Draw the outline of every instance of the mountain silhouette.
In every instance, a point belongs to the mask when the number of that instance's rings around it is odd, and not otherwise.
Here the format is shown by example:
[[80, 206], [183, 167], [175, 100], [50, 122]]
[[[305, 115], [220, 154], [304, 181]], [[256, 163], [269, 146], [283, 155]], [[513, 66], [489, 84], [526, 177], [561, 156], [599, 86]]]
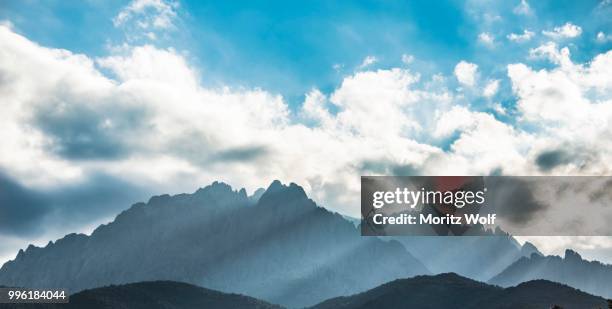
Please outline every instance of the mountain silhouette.
[[561, 284], [543, 280], [531, 281], [506, 289], [465, 278], [453, 273], [447, 273], [434, 276], [419, 276], [408, 279], [398, 279], [362, 293], [346, 297], [338, 297], [323, 302], [310, 309], [318, 309], [339, 308], [348, 309], [383, 308], [387, 309], [412, 308], [432, 309], [445, 308], [497, 308], [548, 309], [556, 305], [565, 309], [604, 308], [608, 305], [605, 299], [591, 295]]
[[301, 307], [315, 304], [327, 298], [360, 292], [394, 279], [429, 273], [428, 269], [396, 241], [384, 241], [374, 237], [362, 237], [355, 226], [340, 215], [319, 207], [307, 197], [303, 189], [296, 184], [284, 185], [275, 180], [264, 192], [258, 192], [259, 198], [247, 195], [245, 190], [234, 190], [227, 184], [216, 182], [191, 194], [167, 195], [155, 196], [146, 203], [137, 203], [117, 216], [113, 222], [99, 227], [90, 235], [70, 234], [43, 248], [29, 246], [25, 251], [20, 250], [15, 259], [4, 264], [0, 270], [0, 284], [36, 288], [62, 287], [74, 292], [106, 285], [145, 281], [166, 280], [185, 282], [220, 291], [243, 294], [290, 307]]
[[[355, 295], [328, 299], [310, 309], [344, 308], [348, 309], [367, 308], [393, 309], [398, 308], [497, 308], [548, 309], [556, 305], [566, 309], [579, 308], [606, 308], [606, 302], [603, 298], [591, 295], [561, 284], [543, 280], [531, 281], [506, 289], [465, 278], [453, 273], [447, 273], [434, 276], [419, 276], [407, 279], [399, 279]], [[25, 309], [29, 308], [50, 309], [68, 309], [77, 308], [100, 309], [104, 308], [157, 309], [225, 308], [240, 309], [282, 309], [282, 307], [250, 297], [236, 294], [229, 294], [203, 288], [185, 283], [166, 281], [153, 281], [109, 286], [87, 290], [71, 295], [69, 304], [0, 304], [0, 309]]]
[[418, 259], [424, 263], [426, 267], [434, 273], [442, 273], [453, 272], [480, 281], [486, 281], [498, 274], [520, 258], [525, 256], [529, 257], [534, 254], [542, 255], [535, 246], [528, 242], [521, 246], [514, 238], [498, 229], [493, 231], [481, 230], [482, 236], [443, 237], [439, 236], [413, 236], [407, 237], [397, 236], [393, 238], [399, 241]]
[[612, 265], [608, 265], [595, 261], [589, 261], [585, 260], [577, 253], [571, 250], [566, 250], [563, 258], [556, 256], [542, 256], [534, 254], [529, 257], [524, 257], [520, 259], [496, 276], [491, 279], [488, 283], [504, 286], [511, 286], [526, 281], [537, 279], [544, 279], [561, 283], [574, 287], [592, 294], [608, 298], [612, 298]]

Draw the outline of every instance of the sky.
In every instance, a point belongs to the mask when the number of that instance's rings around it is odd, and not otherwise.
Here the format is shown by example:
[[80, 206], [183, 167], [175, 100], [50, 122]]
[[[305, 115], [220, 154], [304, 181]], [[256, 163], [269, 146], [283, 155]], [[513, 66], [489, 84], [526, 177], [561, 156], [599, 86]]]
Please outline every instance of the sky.
[[[318, 204], [347, 215], [359, 216], [359, 175], [611, 175], [612, 163], [612, 1], [485, 1], [252, 1], [245, 2], [165, 0], [99, 1], [0, 1], [0, 230], [0, 262], [10, 259], [29, 244], [43, 245], [70, 232], [89, 232], [98, 224], [108, 222], [120, 211], [155, 194], [191, 192], [218, 179], [251, 192], [276, 180], [299, 183]], [[568, 246], [585, 255], [612, 263], [612, 237], [556, 238], [529, 238], [546, 253], [559, 254]]]

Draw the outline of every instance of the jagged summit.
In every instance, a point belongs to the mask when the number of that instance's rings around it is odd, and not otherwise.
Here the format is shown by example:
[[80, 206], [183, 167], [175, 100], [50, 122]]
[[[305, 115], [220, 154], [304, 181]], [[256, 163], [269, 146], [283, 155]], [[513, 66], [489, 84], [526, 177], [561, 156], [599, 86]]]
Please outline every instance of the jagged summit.
[[255, 190], [251, 196], [249, 196], [249, 200], [253, 203], [257, 203], [261, 197], [266, 191], [266, 189], [262, 188], [257, 188], [259, 189]]
[[536, 246], [529, 242], [525, 242], [521, 248], [521, 252], [523, 256], [530, 256], [534, 254], [541, 256], [542, 256], [542, 253], [538, 250]]
[[578, 252], [575, 251], [570, 249], [567, 249], [565, 250], [564, 259], [568, 260], [581, 261], [583, 260], [581, 256]]
[[290, 183], [289, 186], [284, 185], [278, 180], [274, 180], [267, 189], [261, 196], [258, 200], [260, 204], [270, 204], [277, 205], [283, 203], [288, 199], [292, 201], [291, 205], [292, 204], [306, 204], [310, 206], [315, 206], [315, 203], [309, 199], [302, 187], [294, 183]]

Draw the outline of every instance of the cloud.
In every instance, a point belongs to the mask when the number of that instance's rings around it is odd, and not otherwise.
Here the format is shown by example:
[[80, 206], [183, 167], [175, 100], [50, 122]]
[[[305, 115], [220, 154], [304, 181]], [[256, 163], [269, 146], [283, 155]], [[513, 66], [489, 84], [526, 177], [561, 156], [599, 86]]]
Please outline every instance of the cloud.
[[40, 237], [46, 230], [55, 229], [59, 227], [77, 229], [84, 224], [114, 215], [119, 211], [126, 208], [131, 204], [144, 199], [151, 193], [137, 186], [104, 174], [95, 174], [84, 182], [56, 188], [38, 189], [25, 187], [7, 176], [0, 173], [0, 201], [3, 206], [0, 210], [0, 233], [8, 236], [31, 237]]
[[599, 43], [605, 43], [611, 41], [612, 41], [612, 35], [608, 34], [605, 34], [605, 33], [601, 31], [597, 33], [596, 37], [596, 41]]
[[582, 34], [582, 28], [567, 21], [563, 26], [556, 27], [551, 31], [545, 31], [547, 30], [542, 31], [542, 34], [553, 39], [559, 40], [560, 39], [566, 39], [578, 37]]
[[245, 162], [247, 163], [252, 162], [259, 158], [266, 157], [267, 151], [266, 147], [262, 146], [250, 146], [246, 147], [241, 147], [222, 150], [213, 156], [213, 161], [222, 162]]
[[521, 43], [529, 41], [535, 36], [535, 33], [531, 31], [525, 29], [522, 34], [510, 33], [512, 34], [507, 35], [508, 40], [519, 43]]
[[489, 33], [487, 32], [483, 32], [478, 35], [478, 41], [488, 47], [493, 47], [495, 43], [494, 37]]
[[360, 70], [361, 68], [365, 68], [377, 62], [378, 62], [378, 60], [375, 56], [371, 56], [369, 55], [364, 58], [362, 62], [359, 66]]
[[543, 58], [547, 59], [553, 63], [559, 65], [563, 67], [571, 67], [572, 63], [570, 59], [570, 53], [569, 48], [565, 47], [559, 50], [558, 45], [553, 42], [549, 42], [534, 49], [530, 49], [529, 54], [531, 58]]
[[402, 55], [401, 59], [404, 64], [409, 64], [413, 62], [414, 60], [414, 56], [409, 54], [402, 54]]
[[570, 155], [566, 151], [562, 150], [548, 150], [550, 151], [545, 151], [539, 154], [536, 158], [536, 164], [544, 171], [549, 171], [559, 165], [566, 164], [570, 162]]
[[531, 15], [533, 14], [533, 10], [531, 8], [529, 4], [526, 0], [521, 0], [519, 4], [513, 9], [513, 13], [517, 15]]
[[[606, 133], [610, 128], [610, 119], [612, 119], [612, 99], [610, 95], [612, 80], [610, 73], [610, 64], [612, 60], [612, 52], [600, 54], [586, 64], [576, 64], [571, 61], [569, 49], [565, 48], [559, 49], [555, 43], [548, 43], [535, 49], [532, 54], [544, 56], [558, 66], [554, 69], [536, 71], [523, 64], [513, 64], [508, 66], [508, 75], [511, 81], [513, 91], [517, 97], [517, 108], [523, 121], [540, 129], [542, 137], [538, 145], [534, 145], [534, 150], [542, 147], [537, 156], [551, 149], [551, 145], [575, 145], [586, 158], [581, 162], [569, 164], [561, 173], [578, 170], [582, 173], [604, 174], [612, 170], [610, 164], [600, 159], [611, 154], [612, 146]], [[544, 161], [540, 158], [540, 163], [546, 163], [557, 156], [544, 156]]]
[[31, 234], [37, 227], [37, 224], [41, 218], [45, 216], [50, 209], [44, 207], [44, 200], [42, 196], [25, 188], [4, 175], [0, 174], [0, 202], [4, 206], [0, 208], [0, 233], [6, 234], [23, 233]]
[[162, 0], [132, 0], [129, 4], [122, 9], [113, 19], [113, 24], [117, 27], [122, 26], [131, 19], [138, 18], [136, 22], [139, 28], [146, 29], [156, 28], [159, 29], [165, 29], [173, 27], [173, 19], [177, 17], [176, 9], [179, 5], [178, 2]]
[[533, 184], [519, 177], [493, 177], [488, 179], [486, 185], [489, 190], [487, 194], [487, 200], [490, 204], [496, 206], [495, 212], [497, 213], [500, 219], [517, 226], [522, 226], [528, 230], [533, 227], [543, 224], [539, 219], [544, 211], [551, 206], [538, 200], [539, 197]]
[[[604, 174], [612, 171], [608, 158], [612, 153], [609, 137], [612, 109], [610, 100], [612, 52], [603, 53], [583, 64], [572, 62], [569, 50], [552, 42], [533, 49], [532, 57], [543, 57], [553, 63], [549, 69], [535, 69], [524, 63], [507, 65], [508, 76], [516, 102], [503, 103], [515, 120], [505, 123], [486, 109], [473, 103], [484, 96], [495, 97], [499, 89], [500, 77], [482, 77], [487, 83], [471, 92], [454, 90], [451, 76], [436, 75], [428, 79], [405, 67], [359, 70], [342, 77], [337, 86], [324, 92], [316, 88], [309, 91], [303, 103], [290, 108], [283, 97], [262, 89], [211, 87], [201, 83], [200, 74], [180, 51], [145, 44], [112, 51], [110, 55], [94, 58], [64, 50], [41, 46], [0, 25], [0, 93], [4, 102], [0, 107], [0, 167], [8, 179], [28, 192], [38, 192], [57, 200], [62, 196], [76, 196], [77, 191], [95, 183], [106, 183], [107, 189], [92, 189], [78, 199], [67, 198], [61, 205], [76, 205], [76, 201], [91, 200], [93, 205], [83, 207], [83, 212], [105, 209], [95, 216], [105, 216], [138, 200], [141, 187], [156, 192], [184, 192], [215, 180], [221, 180], [252, 190], [275, 178], [301, 183], [316, 201], [334, 210], [353, 215], [358, 214], [359, 176], [363, 172], [432, 175], [487, 175], [494, 171], [512, 175], [536, 175], [547, 173], [537, 161], [545, 152], [570, 146], [572, 153], [583, 150], [585, 159], [555, 166], [554, 172], [573, 174]], [[461, 86], [477, 87], [480, 73], [478, 64], [460, 61], [452, 72]], [[103, 199], [112, 196], [122, 197], [115, 201]], [[35, 223], [43, 220], [26, 214]]]
[[483, 96], [490, 98], [492, 97], [498, 92], [499, 86], [500, 81], [496, 79], [497, 80], [493, 80], [489, 81], [483, 90]]
[[478, 66], [477, 64], [467, 62], [462, 60], [455, 67], [454, 72], [455, 76], [461, 85], [462, 84], [471, 87], [475, 85]]
[[123, 31], [124, 37], [128, 43], [157, 41], [158, 40], [168, 38], [167, 33], [170, 31], [176, 31], [177, 29], [179, 2], [174, 0], [133, 0], [121, 9], [117, 15], [112, 19], [113, 25]]

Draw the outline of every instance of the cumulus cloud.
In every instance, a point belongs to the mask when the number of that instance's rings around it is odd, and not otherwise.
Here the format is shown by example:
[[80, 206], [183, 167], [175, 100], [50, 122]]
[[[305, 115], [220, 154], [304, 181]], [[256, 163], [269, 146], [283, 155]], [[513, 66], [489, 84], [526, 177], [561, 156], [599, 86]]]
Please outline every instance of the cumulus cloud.
[[553, 39], [559, 40], [560, 39], [568, 39], [577, 37], [582, 34], [582, 28], [567, 21], [563, 26], [554, 27], [553, 30], [549, 31], [546, 30], [542, 31], [542, 34]]
[[[553, 42], [536, 48], [533, 52], [545, 56], [558, 66], [551, 70], [534, 70], [523, 64], [513, 64], [508, 66], [508, 75], [511, 81], [513, 90], [518, 97], [517, 106], [523, 120], [536, 125], [545, 133], [535, 148], [544, 147], [535, 160], [546, 169], [555, 167], [559, 164], [546, 164], [550, 162], [565, 163], [560, 171], [565, 172], [573, 169], [584, 173], [603, 174], [609, 173], [611, 166], [603, 158], [611, 155], [612, 144], [608, 135], [612, 118], [611, 94], [612, 86], [611, 69], [612, 51], [597, 56], [588, 64], [574, 64], [570, 58], [570, 51], [566, 48], [559, 49]], [[567, 163], [566, 156], [558, 156], [551, 152], [546, 152], [549, 144], [561, 144], [580, 155], [572, 155], [573, 160]]]
[[[610, 138], [612, 52], [601, 54], [585, 64], [573, 63], [568, 50], [552, 42], [533, 49], [532, 55], [552, 61], [554, 68], [537, 70], [523, 63], [510, 64], [507, 69], [516, 103], [517, 123], [510, 124], [470, 105], [463, 92], [449, 91], [444, 78], [437, 74], [431, 81], [421, 82], [421, 75], [404, 68], [360, 70], [344, 77], [336, 88], [327, 93], [312, 88], [294, 114], [282, 97], [264, 90], [225, 87], [215, 88], [202, 86], [198, 73], [178, 51], [149, 45], [131, 46], [96, 59], [65, 50], [43, 47], [14, 32], [6, 26], [0, 26], [0, 94], [4, 101], [0, 108], [0, 169], [9, 183], [24, 192], [61, 192], [62, 188], [75, 188], [104, 175], [104, 179], [121, 180], [120, 185], [110, 188], [150, 188], [156, 192], [183, 192], [218, 179], [253, 190], [273, 179], [296, 182], [303, 185], [315, 200], [332, 209], [355, 216], [359, 211], [359, 174], [368, 173], [488, 175], [492, 171], [524, 175], [558, 172], [572, 174], [609, 174], [612, 168], [607, 159], [612, 153]], [[454, 69], [455, 78], [462, 86], [477, 86], [478, 64], [460, 61]], [[473, 95], [493, 97], [500, 87], [496, 78]], [[561, 148], [571, 148], [572, 161], [550, 152]], [[114, 200], [112, 205], [127, 207], [134, 197], [129, 194], [124, 205]], [[36, 199], [26, 204], [39, 207]]]
[[508, 40], [519, 43], [521, 43], [529, 41], [535, 36], [535, 33], [531, 31], [525, 29], [522, 34], [512, 33], [508, 35], [507, 36]]
[[478, 66], [477, 64], [467, 62], [462, 60], [455, 67], [454, 72], [455, 76], [459, 83], [471, 87], [475, 85], [476, 81], [476, 77]]

